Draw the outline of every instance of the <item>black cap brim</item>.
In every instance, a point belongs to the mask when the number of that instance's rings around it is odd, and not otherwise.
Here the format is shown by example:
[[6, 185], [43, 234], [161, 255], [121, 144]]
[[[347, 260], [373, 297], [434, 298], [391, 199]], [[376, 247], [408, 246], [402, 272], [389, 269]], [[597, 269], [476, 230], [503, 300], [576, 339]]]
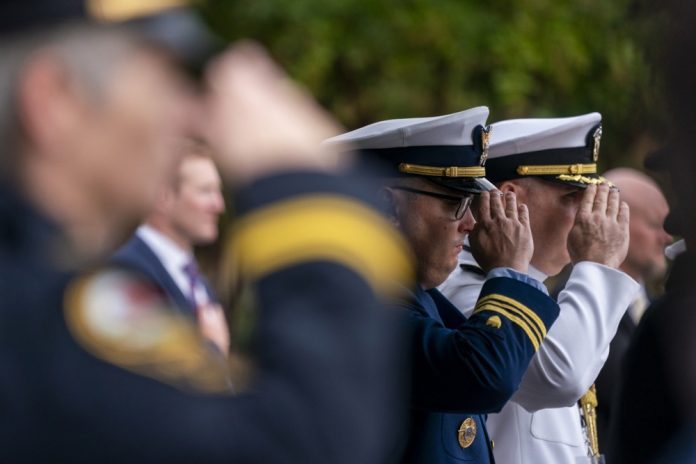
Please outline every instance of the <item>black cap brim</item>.
[[498, 189], [489, 181], [484, 177], [471, 178], [473, 177], [459, 178], [435, 177], [418, 176], [432, 182], [450, 189], [468, 193], [479, 194], [485, 191], [493, 191]]

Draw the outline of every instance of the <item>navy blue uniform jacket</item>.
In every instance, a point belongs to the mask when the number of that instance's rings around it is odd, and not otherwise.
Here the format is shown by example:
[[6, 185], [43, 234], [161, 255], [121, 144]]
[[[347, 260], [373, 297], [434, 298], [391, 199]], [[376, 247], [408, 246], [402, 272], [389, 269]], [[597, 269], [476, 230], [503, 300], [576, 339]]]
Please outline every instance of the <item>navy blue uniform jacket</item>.
[[482, 289], [474, 314], [467, 320], [438, 290], [417, 290], [412, 301], [401, 305], [408, 309], [412, 333], [413, 389], [411, 402], [412, 418], [411, 432], [404, 462], [423, 464], [450, 464], [466, 462], [493, 463], [490, 441], [485, 428], [485, 413], [498, 412], [516, 390], [531, 359], [550, 326], [558, 315], [559, 308], [551, 298], [532, 286], [512, 278], [501, 277], [488, 280]]

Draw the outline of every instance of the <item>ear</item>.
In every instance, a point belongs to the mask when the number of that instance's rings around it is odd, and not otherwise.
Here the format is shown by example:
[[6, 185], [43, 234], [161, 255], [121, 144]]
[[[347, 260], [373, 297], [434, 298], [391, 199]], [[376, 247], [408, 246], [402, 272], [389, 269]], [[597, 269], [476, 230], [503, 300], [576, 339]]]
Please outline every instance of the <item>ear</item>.
[[499, 186], [499, 190], [504, 193], [508, 192], [512, 192], [516, 194], [517, 195], [518, 194], [520, 190], [520, 186], [517, 184], [511, 181], [503, 181]]
[[399, 203], [396, 197], [394, 190], [388, 187], [383, 187], [380, 191], [380, 198], [386, 209], [386, 213], [388, 217], [394, 226], [398, 227], [400, 223], [399, 218]]
[[83, 112], [83, 103], [79, 97], [74, 83], [71, 79], [65, 66], [55, 57], [48, 52], [43, 52], [30, 59], [20, 76], [18, 88], [18, 114], [27, 139], [30, 145], [34, 146], [42, 153], [51, 153], [56, 151], [54, 147], [64, 147], [65, 137], [76, 133], [80, 130]]

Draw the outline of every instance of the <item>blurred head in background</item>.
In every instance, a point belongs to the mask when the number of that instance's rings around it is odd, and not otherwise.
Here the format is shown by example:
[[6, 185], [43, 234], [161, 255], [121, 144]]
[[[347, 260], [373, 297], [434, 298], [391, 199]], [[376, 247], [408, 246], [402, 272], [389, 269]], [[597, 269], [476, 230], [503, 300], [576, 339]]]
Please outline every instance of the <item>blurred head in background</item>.
[[174, 241], [183, 249], [190, 252], [194, 246], [210, 244], [218, 238], [218, 219], [225, 209], [221, 177], [207, 147], [199, 143], [191, 142], [186, 148], [177, 168], [172, 182], [165, 186], [158, 199], [152, 213], [148, 215], [147, 222]]
[[621, 269], [635, 279], [643, 283], [661, 279], [666, 274], [667, 264], [664, 252], [665, 247], [671, 243], [673, 237], [664, 230], [664, 222], [669, 212], [669, 206], [665, 197], [659, 187], [651, 178], [637, 170], [628, 168], [617, 168], [607, 172], [603, 175], [620, 189], [621, 199], [627, 202], [631, 210], [630, 225], [630, 241], [628, 253]]

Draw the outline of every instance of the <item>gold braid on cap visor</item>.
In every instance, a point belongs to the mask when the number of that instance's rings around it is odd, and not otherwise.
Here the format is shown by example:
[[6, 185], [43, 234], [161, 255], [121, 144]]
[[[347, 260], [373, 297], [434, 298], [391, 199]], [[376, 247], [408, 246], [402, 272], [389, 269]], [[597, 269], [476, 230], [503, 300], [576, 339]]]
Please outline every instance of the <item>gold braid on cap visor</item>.
[[571, 164], [569, 165], [527, 165], [519, 166], [516, 171], [519, 175], [523, 176], [538, 175], [536, 176], [551, 175], [556, 175], [558, 180], [577, 183], [598, 185], [606, 183], [613, 187], [613, 184], [609, 182], [603, 177], [590, 177], [582, 175], [584, 174], [597, 174], [597, 164]]
[[580, 164], [558, 165], [524, 165], [517, 167], [517, 173], [522, 176], [529, 175], [571, 175], [596, 174], [598, 165], [594, 164]]
[[439, 167], [402, 163], [399, 166], [399, 171], [405, 173], [425, 176], [444, 177], [484, 177], [486, 173], [484, 166], [469, 166], [465, 167], [459, 166], [443, 167]]

